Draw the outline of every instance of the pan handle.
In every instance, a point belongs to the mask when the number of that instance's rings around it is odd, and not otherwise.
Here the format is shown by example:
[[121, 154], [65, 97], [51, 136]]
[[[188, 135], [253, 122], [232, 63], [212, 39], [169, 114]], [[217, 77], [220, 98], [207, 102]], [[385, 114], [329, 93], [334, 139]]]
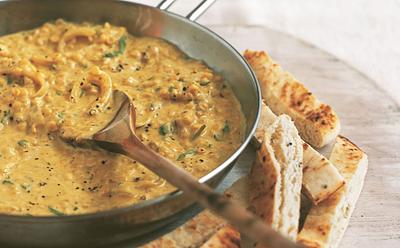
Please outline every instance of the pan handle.
[[211, 5], [215, 3], [216, 0], [203, 0], [200, 4], [193, 9], [186, 17], [188, 19], [192, 21], [196, 21]]
[[[186, 17], [188, 19], [192, 21], [196, 21], [212, 4], [214, 4], [216, 0], [202, 0], [202, 2], [195, 7]], [[176, 1], [174, 0], [163, 0], [156, 6], [161, 10], [166, 10]]]
[[157, 5], [157, 9], [158, 8], [161, 10], [166, 10], [176, 1], [174, 0], [163, 0]]

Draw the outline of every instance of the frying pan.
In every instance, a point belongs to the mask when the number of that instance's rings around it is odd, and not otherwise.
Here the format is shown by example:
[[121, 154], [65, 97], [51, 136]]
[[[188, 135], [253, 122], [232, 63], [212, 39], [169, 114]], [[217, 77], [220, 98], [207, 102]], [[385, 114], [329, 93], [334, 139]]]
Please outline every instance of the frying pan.
[[[256, 78], [242, 56], [228, 43], [210, 30], [194, 22], [210, 5], [213, 1], [205, 0], [185, 18], [166, 11], [173, 1], [169, 0], [163, 1], [157, 8], [125, 1], [117, 0], [7, 0], [0, 2], [0, 35], [7, 34], [37, 27], [46, 22], [60, 18], [74, 22], [109, 23], [126, 27], [131, 34], [138, 36], [149, 36], [162, 38], [176, 45], [191, 57], [205, 61], [212, 68], [223, 75], [230, 85], [241, 104], [246, 120], [246, 127], [245, 138], [239, 148], [224, 162], [199, 180], [215, 188], [229, 171], [252, 137], [258, 120], [261, 100], [259, 88]], [[113, 244], [144, 235], [179, 218], [186, 209], [194, 203], [179, 190], [166, 195], [131, 206], [94, 213], [68, 216], [52, 216], [44, 217], [16, 216], [0, 214], [0, 247], [88, 247]]]

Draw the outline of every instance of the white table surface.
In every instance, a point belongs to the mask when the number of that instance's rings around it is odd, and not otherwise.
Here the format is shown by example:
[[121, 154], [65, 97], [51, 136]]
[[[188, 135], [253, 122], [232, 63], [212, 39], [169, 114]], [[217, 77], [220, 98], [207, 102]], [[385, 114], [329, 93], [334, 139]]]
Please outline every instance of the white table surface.
[[[197, 21], [206, 26], [223, 26], [232, 27], [263, 26], [293, 35], [326, 51], [355, 67], [373, 80], [382, 88], [400, 105], [400, 27], [400, 0], [327, 0], [323, 1], [317, 0], [219, 0]], [[179, 0], [172, 6], [171, 11], [182, 14], [187, 13], [200, 0]], [[139, 0], [139, 2], [155, 6], [159, 1], [157, 0]]]

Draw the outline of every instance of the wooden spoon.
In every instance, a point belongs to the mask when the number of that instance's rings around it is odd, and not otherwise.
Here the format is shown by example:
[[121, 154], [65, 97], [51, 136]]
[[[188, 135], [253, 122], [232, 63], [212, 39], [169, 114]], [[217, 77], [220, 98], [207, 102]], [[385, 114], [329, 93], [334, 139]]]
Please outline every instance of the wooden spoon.
[[113, 119], [107, 126], [92, 136], [76, 139], [76, 137], [63, 137], [79, 146], [98, 146], [109, 151], [125, 155], [139, 162], [158, 175], [193, 198], [203, 206], [211, 210], [228, 221], [242, 233], [261, 244], [271, 248], [290, 248], [301, 247], [283, 236], [268, 226], [244, 208], [236, 203], [229, 200], [222, 195], [216, 192], [207, 185], [199, 183], [197, 179], [184, 170], [174, 165], [172, 162], [161, 156], [145, 145], [135, 134], [135, 123], [136, 119], [135, 108], [132, 102], [126, 94], [120, 91], [114, 91], [114, 101], [120, 101], [120, 107]]

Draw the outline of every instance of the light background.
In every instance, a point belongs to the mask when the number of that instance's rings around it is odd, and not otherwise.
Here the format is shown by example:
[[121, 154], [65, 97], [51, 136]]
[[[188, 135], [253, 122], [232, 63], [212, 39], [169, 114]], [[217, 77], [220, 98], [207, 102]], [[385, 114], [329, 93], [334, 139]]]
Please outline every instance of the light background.
[[[290, 34], [325, 50], [350, 64], [371, 78], [382, 88], [400, 105], [400, 0], [322, 0], [219, 0], [197, 21], [203, 25], [264, 26]], [[179, 0], [172, 6], [171, 11], [182, 14], [186, 13], [200, 1]], [[135, 1], [155, 6], [160, 1], [148, 0]]]

